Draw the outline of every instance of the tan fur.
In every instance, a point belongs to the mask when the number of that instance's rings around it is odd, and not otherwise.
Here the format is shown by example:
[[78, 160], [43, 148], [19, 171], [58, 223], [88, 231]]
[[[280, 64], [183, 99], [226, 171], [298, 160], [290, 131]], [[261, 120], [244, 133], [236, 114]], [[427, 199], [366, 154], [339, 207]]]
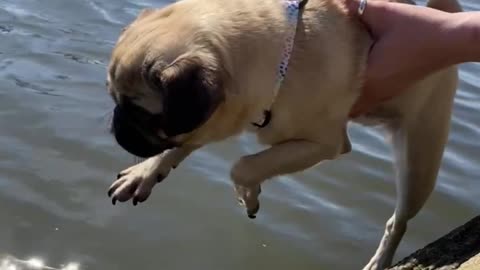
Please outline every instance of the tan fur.
[[[121, 102], [122, 96], [135, 97], [135, 103], [154, 113], [162, 110], [161, 98], [140, 75], [145, 59], [158, 59], [166, 64], [173, 63], [179, 59], [198, 57], [220, 76], [224, 99], [207, 122], [192, 132], [178, 136], [173, 139], [184, 146], [160, 154], [122, 172], [121, 178], [112, 185], [112, 191], [118, 200], [125, 201], [135, 196], [147, 197], [160, 174], [163, 178], [193, 151], [205, 145], [237, 135], [244, 131], [256, 132], [259, 142], [270, 147], [256, 154], [242, 157], [234, 164], [231, 173], [238, 195], [250, 216], [258, 211], [258, 197], [261, 182], [279, 175], [293, 173], [310, 168], [325, 160], [330, 160], [350, 151], [351, 147], [346, 130], [350, 108], [359, 95], [368, 51], [371, 41], [367, 32], [355, 19], [348, 16], [345, 7], [337, 0], [310, 0], [302, 14], [287, 75], [272, 108], [273, 116], [271, 123], [260, 130], [250, 124], [259, 119], [264, 109], [268, 109], [273, 96], [276, 69], [280, 60], [287, 23], [279, 0], [237, 0], [233, 1], [215, 0], [182, 0], [164, 8], [145, 11], [123, 31], [112, 53], [108, 76], [109, 90], [116, 103]], [[457, 81], [457, 72], [454, 66], [424, 78], [403, 95], [384, 103], [377, 111], [353, 120], [366, 125], [382, 125], [391, 137], [396, 156], [397, 172], [398, 201], [395, 213], [387, 224], [386, 232], [374, 256], [364, 269], [382, 269], [390, 264], [397, 246], [406, 228], [406, 222], [418, 212], [433, 188], [448, 132], [451, 108]], [[427, 133], [426, 126], [438, 135], [437, 140]], [[437, 2], [457, 3], [452, 0], [431, 0]]]

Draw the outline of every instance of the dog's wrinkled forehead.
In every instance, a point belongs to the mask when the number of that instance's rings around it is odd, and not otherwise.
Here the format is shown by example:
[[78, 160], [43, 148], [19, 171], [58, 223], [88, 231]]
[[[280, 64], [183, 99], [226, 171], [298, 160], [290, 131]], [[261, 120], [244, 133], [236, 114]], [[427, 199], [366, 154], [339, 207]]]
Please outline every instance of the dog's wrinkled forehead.
[[154, 87], [146, 79], [144, 76], [145, 63], [147, 60], [145, 57], [146, 52], [139, 49], [137, 53], [133, 47], [132, 50], [123, 54], [120, 53], [114, 54], [108, 68], [106, 83], [107, 90], [116, 104], [120, 104], [126, 100], [130, 101], [152, 112], [159, 112], [161, 108], [161, 102], [159, 102], [161, 92], [158, 86]]
[[[117, 104], [121, 103], [123, 98], [129, 98], [141, 106], [153, 109], [153, 104], [148, 104], [148, 101], [156, 100], [162, 92], [162, 85], [157, 81], [164, 68], [173, 62], [180, 55], [187, 50], [182, 46], [176, 46], [175, 42], [162, 42], [155, 38], [143, 38], [140, 40], [136, 40], [136, 36], [148, 31], [149, 27], [144, 27], [136, 26], [135, 29], [130, 29], [129, 33], [125, 33], [122, 41], [116, 44], [113, 50], [108, 68], [107, 79], [107, 88], [109, 93]], [[160, 33], [156, 36], [164, 37]], [[156, 111], [160, 108], [155, 107]]]
[[[127, 101], [130, 102], [134, 102], [140, 99], [141, 96], [144, 95], [146, 90], [140, 77], [133, 72], [129, 72], [123, 69], [122, 72], [115, 72], [118, 66], [114, 66], [110, 68], [107, 76], [106, 87], [108, 92], [114, 101], [117, 105], [121, 104]], [[117, 74], [120, 73], [120, 75]]]

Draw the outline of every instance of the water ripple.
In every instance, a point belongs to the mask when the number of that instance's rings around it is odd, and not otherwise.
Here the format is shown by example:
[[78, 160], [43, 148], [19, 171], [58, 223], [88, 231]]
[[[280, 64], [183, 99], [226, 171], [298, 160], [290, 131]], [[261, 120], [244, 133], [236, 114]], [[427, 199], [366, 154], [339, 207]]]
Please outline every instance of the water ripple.
[[113, 24], [122, 24], [123, 22], [112, 17], [107, 10], [108, 9], [103, 8], [94, 1], [92, 0], [85, 0], [86, 3], [97, 12], [102, 15], [103, 18], [109, 22]]
[[65, 265], [61, 265], [57, 268], [55, 267], [47, 266], [43, 260], [37, 257], [33, 257], [27, 260], [22, 260], [9, 255], [0, 256], [0, 270], [81, 270], [80, 264], [73, 262], [66, 263]]

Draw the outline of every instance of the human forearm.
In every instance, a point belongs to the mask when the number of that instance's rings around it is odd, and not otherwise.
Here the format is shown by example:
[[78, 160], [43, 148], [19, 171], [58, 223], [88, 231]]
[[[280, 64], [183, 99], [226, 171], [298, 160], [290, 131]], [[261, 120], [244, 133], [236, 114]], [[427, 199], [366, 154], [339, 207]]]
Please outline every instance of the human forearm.
[[[372, 35], [374, 42], [369, 55], [367, 69], [365, 75], [364, 90], [349, 114], [353, 117], [363, 114], [380, 103], [399, 94], [415, 82], [431, 73], [450, 66], [467, 62], [480, 62], [480, 12], [463, 12], [457, 2], [441, 0], [428, 0], [428, 7], [374, 0], [368, 0], [368, 4], [363, 15], [357, 17], [366, 25]], [[360, 0], [345, 0], [352, 15], [357, 11]]]
[[[463, 12], [460, 6], [454, 1], [430, 0], [428, 7], [391, 2], [369, 0], [367, 12], [363, 17], [363, 21], [371, 31], [375, 39], [387, 37], [392, 40], [397, 39], [396, 43], [401, 45], [408, 53], [415, 52], [419, 55], [408, 55], [416, 59], [427, 60], [433, 66], [441, 69], [445, 66], [467, 62], [480, 62], [480, 11]], [[347, 0], [351, 11], [357, 10], [358, 0]], [[409, 50], [407, 46], [412, 46], [418, 48]]]

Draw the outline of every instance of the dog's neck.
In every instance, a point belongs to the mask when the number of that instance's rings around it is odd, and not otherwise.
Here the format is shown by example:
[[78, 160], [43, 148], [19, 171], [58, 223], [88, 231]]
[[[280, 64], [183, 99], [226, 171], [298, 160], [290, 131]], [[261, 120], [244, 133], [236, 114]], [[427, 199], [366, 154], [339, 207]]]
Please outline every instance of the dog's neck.
[[272, 98], [268, 107], [264, 109], [264, 113], [262, 118], [252, 123], [256, 128], [262, 128], [268, 125], [271, 119], [272, 115], [271, 109], [281, 87], [286, 75], [291, 54], [293, 50], [296, 32], [300, 11], [306, 4], [309, 0], [283, 0], [283, 4], [288, 23], [289, 25], [287, 33], [286, 32], [282, 54], [281, 61], [277, 68], [276, 77], [276, 81], [273, 93]]

